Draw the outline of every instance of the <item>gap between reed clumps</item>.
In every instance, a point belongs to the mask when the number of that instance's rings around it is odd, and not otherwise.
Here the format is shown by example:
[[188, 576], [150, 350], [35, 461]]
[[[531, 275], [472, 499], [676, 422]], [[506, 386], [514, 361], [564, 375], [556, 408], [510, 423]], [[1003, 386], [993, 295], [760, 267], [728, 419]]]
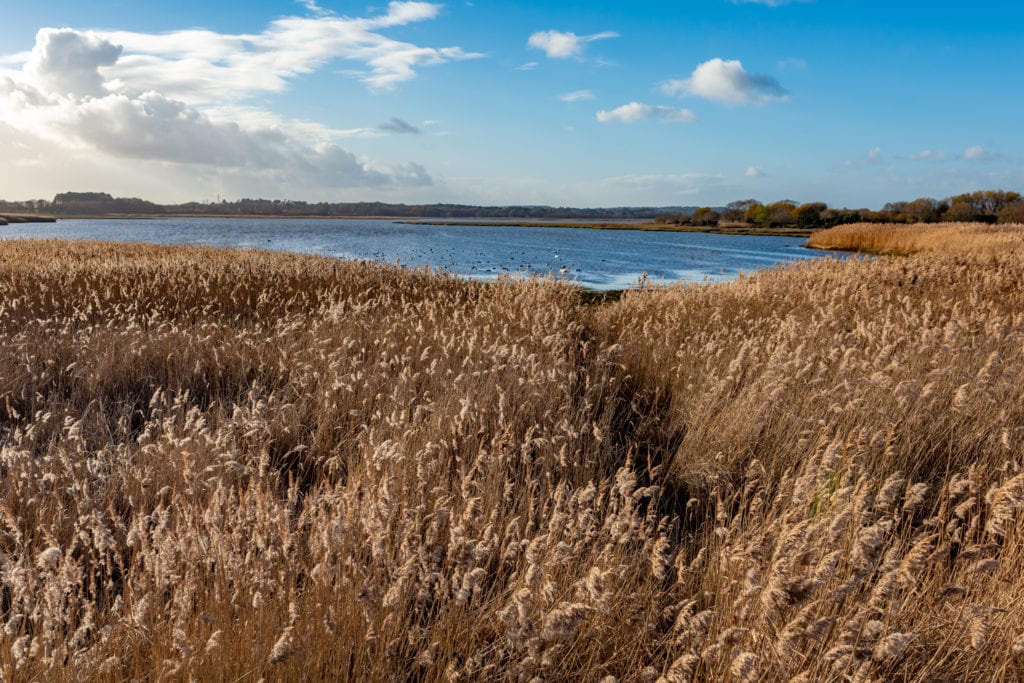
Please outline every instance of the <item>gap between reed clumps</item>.
[[903, 258], [820, 260], [758, 273], [728, 284], [632, 290], [616, 302], [586, 307], [572, 287], [544, 280], [475, 283], [436, 273], [286, 254], [54, 241], [0, 243], [0, 675], [4, 681], [324, 680], [529, 681], [1019, 680], [1024, 674], [1024, 238], [1000, 227], [1000, 248], [976, 248], [972, 228], [959, 226], [940, 248]]

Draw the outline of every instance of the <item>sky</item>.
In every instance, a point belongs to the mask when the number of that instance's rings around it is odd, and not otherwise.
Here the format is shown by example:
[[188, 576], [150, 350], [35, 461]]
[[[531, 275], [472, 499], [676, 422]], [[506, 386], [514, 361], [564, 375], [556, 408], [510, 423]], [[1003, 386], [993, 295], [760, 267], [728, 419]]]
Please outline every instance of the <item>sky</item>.
[[987, 189], [1024, 190], [1024, 45], [1024, 4], [1013, 2], [883, 2], [875, 0], [521, 1], [390, 2], [370, 5], [342, 0], [45, 0], [5, 0], [0, 16], [0, 199], [49, 198], [62, 191], [100, 191], [164, 202], [245, 198], [566, 206], [719, 206], [737, 199], [825, 201], [833, 206], [880, 208], [885, 202]]

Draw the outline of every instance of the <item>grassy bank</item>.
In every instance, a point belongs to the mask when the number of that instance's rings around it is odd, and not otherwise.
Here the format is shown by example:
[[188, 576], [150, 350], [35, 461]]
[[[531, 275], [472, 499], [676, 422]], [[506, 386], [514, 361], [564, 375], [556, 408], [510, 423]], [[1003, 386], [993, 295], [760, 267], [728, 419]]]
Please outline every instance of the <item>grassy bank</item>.
[[1024, 672], [1024, 579], [1019, 572], [1024, 538], [1024, 245], [984, 253], [952, 248], [900, 259], [814, 260], [721, 284], [632, 291], [594, 306], [569, 286], [543, 281], [468, 282], [442, 275], [295, 254], [58, 242], [0, 242], [0, 671], [4, 680], [532, 680], [655, 680], [1018, 679]]
[[56, 222], [56, 218], [49, 216], [44, 216], [33, 214], [0, 214], [0, 225], [31, 223], [51, 223]]

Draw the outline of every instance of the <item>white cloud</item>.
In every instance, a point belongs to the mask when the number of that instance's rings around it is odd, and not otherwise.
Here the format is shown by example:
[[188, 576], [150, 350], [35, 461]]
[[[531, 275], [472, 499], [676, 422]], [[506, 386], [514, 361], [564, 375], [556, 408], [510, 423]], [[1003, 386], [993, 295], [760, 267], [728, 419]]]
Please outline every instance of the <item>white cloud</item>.
[[41, 47], [59, 40], [104, 41], [123, 49], [116, 61], [94, 65], [70, 55], [65, 45], [63, 52], [84, 70], [100, 67], [108, 89], [119, 91], [157, 90], [168, 96], [192, 103], [229, 99], [242, 99], [258, 94], [284, 91], [290, 79], [315, 71], [338, 59], [363, 65], [349, 71], [373, 89], [387, 90], [416, 77], [418, 68], [484, 56], [455, 46], [426, 47], [395, 40], [383, 35], [383, 30], [435, 18], [441, 5], [419, 2], [390, 2], [386, 14], [365, 18], [352, 18], [329, 15], [278, 18], [259, 34], [224, 34], [198, 29], [152, 34], [118, 31], [88, 32], [42, 30], [33, 57]]
[[664, 122], [692, 122], [696, 120], [696, 116], [689, 109], [676, 109], [671, 107], [650, 105], [637, 102], [632, 102], [608, 111], [599, 111], [596, 115], [597, 120], [602, 123], [633, 123], [646, 120], [660, 120]]
[[123, 48], [113, 44], [93, 32], [82, 33], [68, 29], [44, 29], [38, 33], [36, 44], [23, 68], [25, 72], [43, 91], [80, 96], [101, 96], [105, 94], [104, 81], [98, 68], [113, 66], [121, 55]]
[[436, 3], [409, 1], [393, 1], [389, 3], [387, 14], [370, 20], [365, 20], [370, 27], [379, 28], [403, 25], [435, 18], [439, 15], [442, 6]]
[[698, 65], [689, 78], [668, 81], [662, 85], [662, 92], [672, 95], [691, 95], [733, 106], [740, 105], [757, 105], [788, 100], [788, 95], [784, 88], [771, 76], [748, 73], [739, 60], [724, 60], [720, 58], [715, 58]]
[[[301, 122], [292, 130], [275, 125], [253, 125], [251, 118], [245, 127], [233, 121], [224, 121], [179, 101], [171, 100], [156, 92], [148, 92], [134, 98], [119, 94], [80, 100], [62, 99], [43, 107], [34, 107], [17, 117], [8, 118], [16, 127], [27, 118], [33, 118], [40, 138], [63, 144], [72, 150], [99, 152], [113, 158], [213, 167], [219, 169], [254, 169], [275, 173], [284, 181], [330, 185], [342, 187], [376, 187], [394, 184], [429, 184], [432, 180], [422, 167], [410, 164], [392, 167], [361, 159], [334, 143], [297, 134], [304, 128]], [[330, 137], [330, 129], [321, 129], [319, 137]], [[305, 131], [317, 127], [306, 124]]]
[[595, 41], [619, 37], [619, 33], [612, 31], [607, 31], [585, 36], [579, 36], [571, 32], [561, 32], [553, 30], [535, 32], [528, 38], [528, 46], [544, 51], [549, 58], [566, 58], [577, 57], [581, 55], [586, 44]]
[[991, 156], [989, 152], [979, 145], [975, 145], [964, 150], [963, 157], [968, 160], [979, 160], [987, 158]]
[[515, 68], [515, 70], [520, 71], [529, 71], [534, 70], [539, 67], [539, 63], [535, 61], [530, 61], [532, 62], [527, 62]]
[[330, 14], [332, 13], [330, 11], [320, 7], [315, 0], [295, 0], [296, 3], [302, 6], [311, 13], [320, 16]]
[[884, 161], [881, 147], [876, 147], [870, 150], [869, 150], [865, 157], [857, 161], [849, 160], [845, 161], [844, 165], [849, 167], [858, 166], [868, 166], [882, 164]]
[[939, 150], [934, 150], [926, 149], [910, 155], [906, 158], [911, 161], [944, 161], [947, 157], [946, 152]]
[[25, 51], [6, 55], [0, 55], [0, 65], [15, 66], [19, 67], [25, 64], [31, 57], [31, 51]]
[[384, 137], [384, 133], [377, 127], [362, 127], [343, 129], [332, 128], [316, 121], [286, 118], [268, 110], [249, 105], [231, 104], [205, 106], [200, 110], [213, 121], [219, 123], [236, 123], [244, 129], [252, 130], [267, 129], [275, 129], [287, 130], [311, 144], [336, 142], [343, 139], [362, 139]]
[[754, 166], [749, 166], [746, 170], [744, 174], [747, 177], [761, 177], [765, 175], [765, 173], [762, 168]]
[[408, 163], [386, 164], [358, 156], [339, 146], [340, 139], [378, 137], [386, 132], [411, 132], [418, 129], [397, 118], [377, 128], [334, 129], [312, 121], [288, 120], [264, 109], [244, 105], [249, 96], [285, 89], [290, 79], [311, 72], [338, 57], [366, 64], [359, 77], [372, 87], [386, 88], [414, 77], [419, 66], [474, 57], [458, 48], [428, 48], [391, 40], [376, 31], [435, 17], [440, 6], [421, 2], [391, 2], [386, 14], [362, 19], [327, 17], [278, 19], [259, 35], [226, 35], [199, 30], [152, 35], [134, 33], [41, 29], [32, 52], [2, 60], [21, 69], [0, 69], [0, 118], [9, 129], [98, 164], [118, 160], [206, 168], [212, 173], [257, 175], [300, 186], [380, 188], [431, 184], [432, 178], [422, 166]]
[[420, 129], [406, 121], [398, 117], [393, 117], [388, 121], [383, 123], [378, 126], [379, 129], [392, 133], [403, 134], [419, 134], [423, 132]]
[[572, 103], [582, 101], [595, 99], [594, 94], [588, 90], [579, 90], [570, 92], [560, 96], [560, 100], [567, 103]]
[[794, 57], [781, 60], [777, 63], [778, 68], [782, 70], [805, 70], [808, 66], [807, 62], [803, 59]]
[[777, 7], [789, 4], [808, 2], [812, 2], [815, 0], [729, 0], [734, 4], [759, 4], [771, 7]]

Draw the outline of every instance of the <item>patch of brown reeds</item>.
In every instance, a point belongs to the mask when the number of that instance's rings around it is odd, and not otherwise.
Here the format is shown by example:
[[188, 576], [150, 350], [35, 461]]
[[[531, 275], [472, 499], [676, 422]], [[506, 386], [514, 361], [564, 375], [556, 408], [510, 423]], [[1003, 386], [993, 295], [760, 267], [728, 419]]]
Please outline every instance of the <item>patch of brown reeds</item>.
[[1014, 224], [990, 225], [978, 223], [902, 224], [859, 223], [840, 226], [812, 233], [807, 243], [809, 247], [821, 249], [853, 251], [872, 254], [905, 255], [922, 252], [963, 253], [969, 251], [977, 254], [996, 253], [1019, 248], [1024, 237], [1024, 225]]
[[0, 242], [0, 670], [4, 680], [657, 680], [1018, 679], [1024, 664], [1024, 545], [1024, 249], [803, 263], [723, 284], [630, 291], [617, 302], [583, 307], [572, 288], [547, 280], [468, 283], [442, 274], [280, 253], [58, 242]]

